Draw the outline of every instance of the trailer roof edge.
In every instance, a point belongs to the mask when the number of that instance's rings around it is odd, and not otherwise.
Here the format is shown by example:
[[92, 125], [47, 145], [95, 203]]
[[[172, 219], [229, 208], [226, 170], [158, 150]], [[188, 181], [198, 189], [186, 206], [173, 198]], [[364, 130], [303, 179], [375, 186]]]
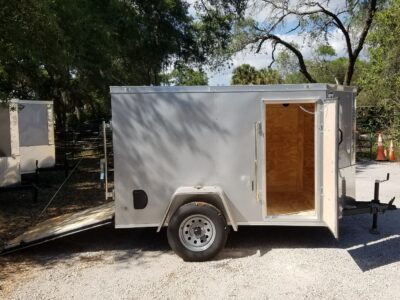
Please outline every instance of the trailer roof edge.
[[47, 100], [28, 100], [16, 99], [12, 99], [16, 102], [22, 104], [39, 104], [37, 105], [44, 104], [53, 104], [53, 101]]
[[266, 92], [297, 91], [322, 91], [326, 90], [347, 91], [354, 91], [354, 87], [317, 83], [311, 84], [284, 84], [262, 85], [246, 85], [224, 86], [110, 86], [110, 94], [126, 94], [159, 93], [209, 93], [244, 92]]

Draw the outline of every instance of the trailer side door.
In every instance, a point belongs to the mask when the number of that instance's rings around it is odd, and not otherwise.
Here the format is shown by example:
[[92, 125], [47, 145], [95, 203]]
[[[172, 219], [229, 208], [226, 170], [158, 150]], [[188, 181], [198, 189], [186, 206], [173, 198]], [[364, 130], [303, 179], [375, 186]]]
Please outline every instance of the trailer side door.
[[322, 166], [320, 183], [321, 181], [322, 216], [322, 220], [331, 231], [336, 238], [338, 238], [338, 209], [337, 186], [338, 158], [338, 104], [337, 99], [328, 99], [323, 102], [320, 116], [321, 142], [321, 146]]

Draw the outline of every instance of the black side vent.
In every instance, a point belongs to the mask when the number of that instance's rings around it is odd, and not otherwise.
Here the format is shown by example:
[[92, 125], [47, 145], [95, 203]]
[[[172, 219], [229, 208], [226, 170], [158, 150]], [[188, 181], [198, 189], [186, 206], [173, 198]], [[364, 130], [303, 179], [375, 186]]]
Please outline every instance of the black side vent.
[[134, 209], [143, 209], [147, 206], [148, 202], [148, 198], [146, 192], [143, 190], [133, 190], [133, 203]]

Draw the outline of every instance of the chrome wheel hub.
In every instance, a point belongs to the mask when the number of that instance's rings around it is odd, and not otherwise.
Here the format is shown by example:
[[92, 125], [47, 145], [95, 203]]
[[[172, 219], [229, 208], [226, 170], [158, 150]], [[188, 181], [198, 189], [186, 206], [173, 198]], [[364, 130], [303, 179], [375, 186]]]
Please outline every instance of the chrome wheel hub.
[[193, 215], [188, 217], [181, 222], [179, 230], [179, 237], [182, 244], [189, 250], [198, 252], [203, 251], [207, 249], [211, 246], [215, 239], [215, 227], [213, 223], [207, 216], [198, 214], [199, 215]]

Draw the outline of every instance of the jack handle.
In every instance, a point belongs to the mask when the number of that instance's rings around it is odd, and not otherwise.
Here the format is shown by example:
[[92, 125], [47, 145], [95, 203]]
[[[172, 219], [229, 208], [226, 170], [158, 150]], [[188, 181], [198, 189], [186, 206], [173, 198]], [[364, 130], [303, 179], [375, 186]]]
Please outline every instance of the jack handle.
[[390, 173], [387, 173], [386, 178], [387, 179], [381, 180], [375, 180], [375, 182], [383, 183], [384, 182], [389, 181], [390, 177]]

